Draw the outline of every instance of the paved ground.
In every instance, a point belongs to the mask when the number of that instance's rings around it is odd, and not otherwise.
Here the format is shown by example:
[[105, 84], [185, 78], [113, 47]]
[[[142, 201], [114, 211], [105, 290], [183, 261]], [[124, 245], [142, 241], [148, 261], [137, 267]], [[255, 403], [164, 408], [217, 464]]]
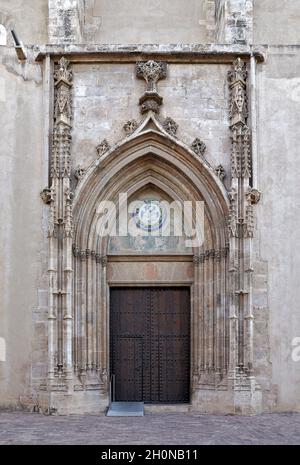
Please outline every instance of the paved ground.
[[300, 444], [300, 414], [270, 414], [252, 417], [230, 416], [218, 416], [191, 414], [149, 414], [144, 417], [128, 418], [108, 418], [104, 416], [81, 415], [63, 416], [45, 416], [40, 414], [17, 412], [0, 412], [0, 444], [111, 444], [130, 445], [139, 444], [146, 445], [157, 444], [173, 445], [230, 444]]

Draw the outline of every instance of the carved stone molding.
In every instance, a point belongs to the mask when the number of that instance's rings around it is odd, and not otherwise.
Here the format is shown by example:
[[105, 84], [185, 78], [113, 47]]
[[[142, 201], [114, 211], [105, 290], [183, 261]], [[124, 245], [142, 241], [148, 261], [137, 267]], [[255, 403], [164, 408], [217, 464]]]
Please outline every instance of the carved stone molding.
[[163, 125], [163, 127], [167, 133], [171, 135], [171, 136], [175, 136], [177, 132], [178, 128], [178, 125], [172, 118], [168, 117], [164, 120]]
[[98, 157], [100, 157], [104, 155], [108, 150], [109, 152], [110, 146], [107, 140], [105, 138], [96, 148], [97, 153]]
[[204, 156], [205, 150], [206, 150], [206, 146], [205, 143], [198, 138], [196, 138], [191, 145], [192, 150], [198, 155], [203, 156]]
[[142, 97], [140, 98], [139, 103], [141, 106], [141, 112], [144, 113], [151, 111], [158, 113], [161, 105], [164, 99], [158, 94], [157, 88], [157, 84], [158, 80], [166, 78], [167, 72], [167, 66], [166, 62], [159, 62], [150, 60], [146, 62], [142, 61], [136, 63], [136, 76], [139, 78], [143, 78], [146, 82], [146, 90]]
[[138, 127], [138, 124], [136, 120], [132, 119], [134, 120], [131, 120], [127, 121], [123, 127], [124, 130], [127, 136], [131, 135]]

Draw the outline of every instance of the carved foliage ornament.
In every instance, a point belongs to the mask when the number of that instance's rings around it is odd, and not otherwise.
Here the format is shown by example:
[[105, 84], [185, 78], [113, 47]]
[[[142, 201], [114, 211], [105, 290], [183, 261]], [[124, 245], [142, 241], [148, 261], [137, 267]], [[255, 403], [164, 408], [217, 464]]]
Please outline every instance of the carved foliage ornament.
[[168, 117], [164, 120], [163, 125], [163, 127], [167, 133], [171, 135], [171, 136], [175, 136], [178, 129], [178, 125], [172, 118]]
[[219, 164], [215, 170], [215, 172], [218, 178], [222, 181], [225, 179], [226, 175], [226, 173], [224, 168], [220, 163], [220, 166]]
[[63, 57], [59, 60], [59, 61], [54, 73], [54, 78], [56, 82], [57, 83], [62, 80], [66, 82], [69, 85], [71, 85], [73, 76], [72, 74], [72, 70], [70, 68], [69, 70], [70, 62]]
[[82, 165], [78, 165], [76, 169], [74, 170], [74, 174], [75, 178], [79, 181], [81, 181], [81, 180], [84, 176], [87, 170]]
[[166, 62], [158, 62], [151, 60], [145, 62], [137, 62], [136, 67], [136, 77], [145, 79], [146, 83], [146, 90], [141, 98], [140, 97], [139, 103], [141, 106], [141, 112], [144, 113], [151, 111], [158, 113], [161, 105], [164, 99], [158, 94], [157, 89], [157, 84], [158, 80], [166, 78], [167, 72], [167, 66]]
[[96, 148], [96, 149], [98, 156], [99, 157], [103, 156], [110, 148], [110, 146], [107, 140], [105, 138]]
[[205, 143], [198, 138], [196, 138], [193, 142], [191, 146], [192, 150], [198, 155], [204, 156], [205, 151], [206, 149], [206, 147]]
[[137, 129], [138, 125], [137, 121], [133, 119], [134, 120], [131, 120], [127, 121], [123, 127], [123, 128], [125, 132], [128, 136], [132, 134]]

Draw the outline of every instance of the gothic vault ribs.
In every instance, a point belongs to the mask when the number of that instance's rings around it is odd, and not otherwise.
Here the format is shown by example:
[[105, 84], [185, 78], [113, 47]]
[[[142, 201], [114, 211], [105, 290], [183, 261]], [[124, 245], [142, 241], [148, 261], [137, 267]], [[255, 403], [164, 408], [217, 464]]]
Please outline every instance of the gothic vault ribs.
[[158, 94], [157, 89], [157, 84], [158, 80], [166, 78], [167, 72], [167, 62], [158, 62], [150, 60], [146, 62], [137, 62], [136, 67], [136, 73], [137, 77], [145, 79], [146, 83], [146, 90], [142, 97], [140, 98], [139, 103], [141, 106], [141, 113], [143, 114], [152, 111], [158, 113], [161, 105], [164, 99]]

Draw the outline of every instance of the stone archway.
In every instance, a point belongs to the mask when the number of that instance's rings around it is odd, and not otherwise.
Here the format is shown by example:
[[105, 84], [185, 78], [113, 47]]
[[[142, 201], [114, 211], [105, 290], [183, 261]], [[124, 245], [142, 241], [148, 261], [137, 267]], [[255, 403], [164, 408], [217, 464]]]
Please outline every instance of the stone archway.
[[[161, 63], [151, 61], [137, 65], [137, 77], [145, 77], [149, 90], [140, 98], [141, 110], [146, 116], [139, 126], [135, 121], [127, 123], [127, 137], [111, 148], [105, 139], [97, 149], [98, 157], [88, 168], [77, 173], [79, 181], [74, 197], [71, 188], [71, 103], [72, 73], [68, 62], [62, 57], [55, 71], [55, 93], [53, 147], [51, 171], [52, 186], [43, 192], [43, 198], [50, 206], [49, 236], [50, 258], [49, 262], [50, 294], [48, 325], [48, 352], [49, 362], [48, 385], [52, 404], [58, 403], [61, 411], [102, 411], [107, 407], [109, 370], [108, 315], [109, 282], [107, 269], [110, 265], [107, 236], [99, 238], [97, 206], [102, 200], [116, 202], [120, 193], [125, 192], [132, 196], [148, 183], [155, 186], [171, 198], [180, 202], [188, 200], [203, 201], [205, 205], [205, 241], [201, 247], [194, 247], [188, 260], [179, 260], [183, 275], [191, 276], [192, 300], [192, 408], [204, 412], [250, 412], [260, 410], [261, 395], [253, 374], [253, 318], [251, 306], [251, 239], [253, 235], [253, 204], [259, 200], [259, 193], [250, 187], [250, 162], [249, 129], [246, 124], [246, 73], [244, 63], [238, 58], [234, 63], [234, 70], [228, 75], [231, 95], [232, 165], [232, 185], [229, 194], [222, 183], [222, 166], [214, 169], [203, 158], [204, 144], [197, 138], [190, 149], [176, 137], [177, 124], [168, 117], [162, 126], [156, 115], [163, 100], [156, 91], [156, 80], [166, 77], [166, 66]], [[248, 291], [243, 287], [246, 282], [250, 285]], [[162, 281], [158, 274], [155, 281]]]
[[[125, 267], [131, 276], [130, 283], [139, 285], [147, 281], [142, 272], [138, 278], [134, 271], [135, 259], [139, 261], [140, 270], [151, 261], [157, 269], [154, 283], [187, 284], [192, 286], [192, 392], [226, 384], [229, 364], [228, 285], [227, 279], [228, 259], [228, 244], [226, 222], [228, 206], [223, 187], [219, 180], [203, 161], [180, 143], [175, 143], [157, 127], [153, 128], [153, 119], [150, 129], [148, 124], [121, 146], [111, 150], [89, 169], [79, 186], [74, 201], [74, 220], [76, 225], [74, 237], [73, 252], [74, 285], [73, 290], [74, 328], [80, 327], [73, 341], [74, 368], [80, 384], [87, 387], [98, 386], [106, 395], [109, 374], [108, 345], [108, 285], [122, 281], [120, 268]], [[205, 241], [202, 247], [192, 249], [189, 253], [171, 257], [167, 254], [154, 254], [151, 258], [140, 256], [123, 259], [116, 278], [110, 278], [117, 258], [108, 256], [108, 239], [97, 237], [97, 203], [104, 199], [116, 202], [120, 192], [126, 192], [129, 197], [146, 185], [151, 185], [164, 192], [173, 200], [201, 200], [205, 202]], [[178, 272], [177, 280], [166, 280], [167, 272], [176, 264]]]

